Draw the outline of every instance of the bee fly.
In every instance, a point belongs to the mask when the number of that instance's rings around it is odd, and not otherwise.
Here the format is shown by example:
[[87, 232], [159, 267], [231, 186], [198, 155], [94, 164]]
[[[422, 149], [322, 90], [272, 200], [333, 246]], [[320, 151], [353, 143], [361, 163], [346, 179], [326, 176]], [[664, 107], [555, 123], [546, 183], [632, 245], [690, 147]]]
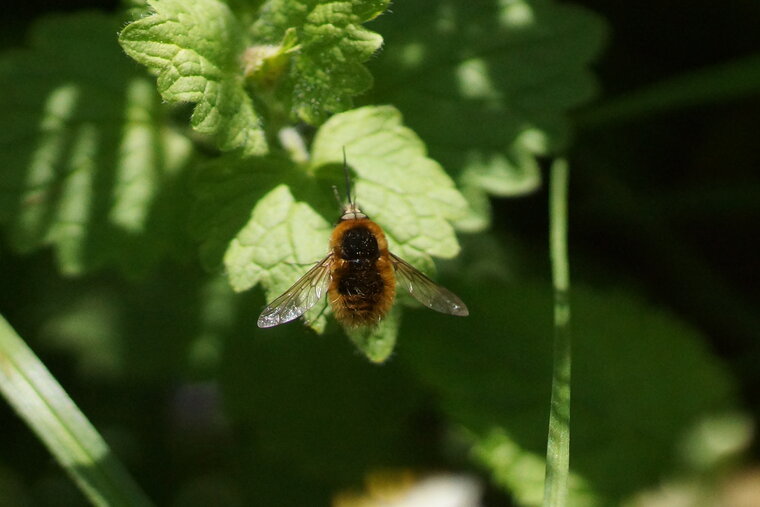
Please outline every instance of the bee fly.
[[316, 304], [326, 291], [329, 303], [338, 322], [349, 328], [376, 325], [389, 311], [394, 301], [397, 282], [422, 304], [436, 311], [457, 316], [467, 316], [469, 312], [466, 306], [456, 295], [439, 285], [408, 263], [389, 251], [385, 234], [380, 226], [367, 217], [351, 198], [350, 181], [344, 153], [344, 166], [348, 204], [343, 207], [343, 212], [331, 235], [328, 255], [314, 266], [283, 294], [270, 303], [262, 312], [257, 323], [260, 328], [272, 327], [294, 320], [302, 315]]

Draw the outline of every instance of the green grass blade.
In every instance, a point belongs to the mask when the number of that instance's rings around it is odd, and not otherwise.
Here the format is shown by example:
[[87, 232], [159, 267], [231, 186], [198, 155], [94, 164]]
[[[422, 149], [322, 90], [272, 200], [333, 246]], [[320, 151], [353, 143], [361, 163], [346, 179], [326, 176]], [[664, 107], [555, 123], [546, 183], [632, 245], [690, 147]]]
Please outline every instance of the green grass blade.
[[2, 316], [0, 316], [0, 391], [19, 415], [45, 445], [74, 480], [89, 500], [95, 505], [122, 506], [146, 506], [151, 504], [120, 463], [113, 455], [104, 441], [51, 374]]
[[583, 128], [596, 128], [612, 124], [618, 124], [656, 114], [704, 104], [712, 104], [755, 96], [760, 88], [760, 55], [753, 55], [745, 58], [678, 75], [610, 100], [579, 115], [576, 123]]
[[567, 247], [567, 219], [568, 165], [564, 159], [557, 159], [551, 167], [549, 200], [550, 204], [550, 250], [554, 290], [554, 352], [552, 388], [547, 449], [544, 501], [543, 506], [567, 506], [568, 490], [570, 427], [571, 370], [571, 345], [569, 291], [569, 273]]

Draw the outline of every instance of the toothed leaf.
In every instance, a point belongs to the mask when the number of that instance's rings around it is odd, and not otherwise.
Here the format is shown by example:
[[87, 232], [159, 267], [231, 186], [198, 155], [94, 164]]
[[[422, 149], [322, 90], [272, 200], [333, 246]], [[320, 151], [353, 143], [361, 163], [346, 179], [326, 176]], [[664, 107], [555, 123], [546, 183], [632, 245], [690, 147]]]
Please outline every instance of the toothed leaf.
[[260, 118], [246, 89], [241, 58], [247, 42], [243, 28], [226, 4], [218, 0], [198, 0], [190, 2], [178, 0], [153, 0], [148, 2], [153, 13], [126, 26], [118, 38], [126, 53], [158, 76], [158, 89], [163, 99], [170, 103], [187, 102], [196, 104], [191, 119], [192, 127], [203, 134], [213, 135], [222, 150], [240, 149], [244, 155], [265, 154], [268, 149]]

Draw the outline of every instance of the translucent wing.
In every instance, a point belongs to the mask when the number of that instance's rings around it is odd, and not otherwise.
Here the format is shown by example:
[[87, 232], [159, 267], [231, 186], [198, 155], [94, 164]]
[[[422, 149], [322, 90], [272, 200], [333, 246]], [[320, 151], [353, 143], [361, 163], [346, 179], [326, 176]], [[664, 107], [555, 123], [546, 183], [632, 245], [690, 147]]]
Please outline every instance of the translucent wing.
[[418, 301], [429, 308], [439, 312], [459, 316], [468, 316], [469, 312], [465, 304], [453, 293], [439, 285], [408, 263], [395, 255], [391, 254], [398, 282]]
[[263, 311], [258, 319], [257, 324], [259, 328], [268, 328], [291, 321], [301, 316], [318, 302], [325, 293], [330, 279], [330, 266], [332, 259], [332, 254], [330, 254], [312, 268], [284, 293], [269, 304]]

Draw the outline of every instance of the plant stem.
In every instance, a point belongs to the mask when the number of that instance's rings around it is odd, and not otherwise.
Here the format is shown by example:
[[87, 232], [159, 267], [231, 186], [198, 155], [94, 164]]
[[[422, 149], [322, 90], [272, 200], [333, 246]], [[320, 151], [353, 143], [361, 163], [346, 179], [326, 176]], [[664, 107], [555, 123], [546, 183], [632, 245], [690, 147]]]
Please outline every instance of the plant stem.
[[567, 506], [568, 492], [570, 427], [571, 372], [571, 345], [569, 287], [570, 286], [567, 247], [567, 204], [569, 171], [567, 163], [564, 159], [557, 159], [551, 167], [549, 199], [550, 223], [550, 250], [554, 291], [554, 345], [553, 372], [548, 435], [544, 499], [543, 506]]
[[92, 504], [106, 506], [146, 506], [151, 504], [147, 498], [113, 454], [102, 438], [43, 364], [11, 327], [4, 318], [0, 315], [0, 391], [21, 418], [34, 432], [73, 479]]

